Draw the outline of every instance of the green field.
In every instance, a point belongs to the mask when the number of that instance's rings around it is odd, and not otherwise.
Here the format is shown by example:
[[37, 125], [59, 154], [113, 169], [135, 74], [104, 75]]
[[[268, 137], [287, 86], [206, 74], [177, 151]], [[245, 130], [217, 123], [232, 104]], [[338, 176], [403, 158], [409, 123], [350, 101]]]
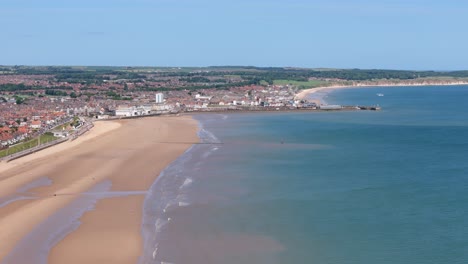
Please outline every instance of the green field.
[[316, 80], [304, 81], [284, 80], [274, 80], [274, 85], [291, 85], [296, 86], [301, 89], [304, 89], [317, 87], [322, 86], [327, 84], [327, 82], [325, 81]]
[[54, 130], [61, 130], [69, 128], [69, 127], [72, 122], [68, 122], [66, 123], [61, 125], [54, 128]]
[[[38, 138], [37, 138], [21, 143], [17, 144], [6, 149], [0, 151], [0, 158], [9, 155], [28, 149], [34, 147], [38, 145]], [[57, 138], [52, 135], [52, 134], [47, 133], [45, 134], [40, 136], [40, 144], [44, 144], [57, 139]]]

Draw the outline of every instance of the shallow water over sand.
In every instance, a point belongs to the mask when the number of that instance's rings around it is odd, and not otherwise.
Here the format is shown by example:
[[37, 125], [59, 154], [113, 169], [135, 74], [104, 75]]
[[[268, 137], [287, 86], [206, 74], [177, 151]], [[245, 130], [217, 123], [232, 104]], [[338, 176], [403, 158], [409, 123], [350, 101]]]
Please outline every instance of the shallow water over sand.
[[467, 263], [468, 255], [465, 246], [468, 242], [468, 161], [468, 111], [463, 107], [468, 98], [468, 86], [444, 87], [413, 87], [352, 89], [334, 91], [325, 98], [328, 103], [350, 105], [357, 104], [382, 106], [382, 111], [299, 113], [204, 115], [196, 116], [202, 127], [200, 134], [204, 141], [221, 144], [196, 145], [168, 168], [154, 185], [145, 203], [144, 235], [145, 239], [145, 253], [140, 263], [363, 263]]

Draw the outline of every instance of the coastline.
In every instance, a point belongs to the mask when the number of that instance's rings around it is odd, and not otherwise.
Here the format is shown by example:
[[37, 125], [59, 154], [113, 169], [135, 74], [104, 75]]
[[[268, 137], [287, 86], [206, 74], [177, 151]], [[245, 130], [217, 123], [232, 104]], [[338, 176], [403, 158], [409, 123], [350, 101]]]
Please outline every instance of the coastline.
[[167, 230], [166, 226], [172, 219], [172, 214], [180, 208], [184, 208], [192, 204], [192, 201], [187, 197], [187, 193], [196, 179], [195, 176], [200, 169], [201, 162], [213, 154], [220, 147], [216, 144], [221, 141], [212, 133], [205, 129], [205, 123], [201, 115], [190, 115], [192, 119], [197, 121], [197, 140], [198, 144], [191, 145], [185, 152], [167, 166], [160, 174], [151, 186], [144, 201], [144, 212], [142, 222], [142, 231], [144, 242], [143, 244], [144, 248], [143, 254], [139, 257], [138, 264], [159, 262], [164, 263], [171, 263], [166, 260], [164, 255], [170, 254], [171, 249], [167, 251], [161, 246], [167, 238], [163, 232]]
[[[363, 83], [365, 84], [343, 85], [339, 85], [325, 86], [307, 89], [303, 90], [296, 94], [295, 99], [301, 100], [306, 99], [306, 97], [318, 92], [324, 91], [325, 92], [338, 89], [350, 89], [361, 88], [396, 87], [410, 87], [433, 86], [449, 86], [468, 85], [468, 82], [431, 82], [427, 83], [384, 83], [386, 84], [379, 83], [373, 84], [369, 84]], [[324, 104], [323, 98], [316, 98], [316, 103], [320, 104]]]
[[[26, 236], [51, 219], [54, 214], [72, 206], [72, 202], [81, 197], [96, 195], [94, 202], [90, 203], [94, 209], [89, 210], [75, 217], [74, 221], [80, 222], [79, 226], [66, 230], [66, 234], [62, 234], [63, 238], [50, 245], [47, 263], [136, 263], [143, 250], [142, 245], [141, 223], [144, 199], [146, 192], [162, 170], [189, 148], [192, 144], [179, 144], [175, 142], [197, 142], [197, 123], [191, 117], [152, 117], [141, 119], [119, 121], [114, 131], [85, 139], [93, 130], [73, 142], [73, 146], [43, 150], [52, 153], [39, 152], [23, 158], [1, 167], [3, 174], [0, 180], [3, 190], [0, 194], [0, 198], [10, 195], [19, 195], [15, 190], [46, 175], [49, 183], [41, 186], [35, 186], [26, 191], [33, 199], [14, 201], [0, 208], [0, 240], [9, 242], [1, 244], [0, 253], [0, 263], [16, 248], [21, 245]], [[97, 192], [89, 191], [96, 185], [109, 183], [108, 188]], [[22, 253], [35, 251], [23, 247]], [[3, 184], [15, 180], [16, 184]], [[102, 124], [111, 124], [117, 122], [102, 122]], [[174, 142], [174, 144], [165, 144], [161, 142]], [[32, 237], [38, 241], [42, 238]]]
[[[60, 150], [60, 145], [49, 149], [51, 153], [39, 152], [12, 162], [11, 169], [0, 165], [0, 172], [7, 172], [0, 176], [0, 239], [9, 241], [5, 245], [0, 245], [0, 264], [5, 258], [8, 244], [17, 245], [20, 240], [33, 231], [43, 222], [64, 208], [69, 208], [77, 196], [89, 195], [91, 189], [100, 183], [110, 183], [109, 189], [99, 191], [99, 195], [92, 204], [92, 209], [86, 210], [73, 220], [82, 223], [73, 230], [68, 230], [63, 239], [49, 248], [48, 263], [101, 263], [105, 262], [116, 263], [136, 263], [143, 250], [143, 240], [141, 232], [142, 212], [146, 193], [157, 179], [158, 175], [190, 148], [191, 143], [199, 142], [201, 136], [195, 132], [200, 129], [199, 125], [190, 115], [186, 114], [179, 117], [152, 117], [128, 120], [101, 122], [105, 124], [114, 124], [115, 128], [95, 134], [92, 130], [76, 141], [75, 145]], [[51, 183], [29, 188], [27, 192], [35, 195], [32, 200], [17, 200], [3, 207], [1, 199], [7, 194], [13, 194], [27, 183], [40, 179], [46, 174]], [[396, 85], [364, 85], [352, 86], [322, 87], [308, 90], [305, 96], [321, 91], [348, 88], [370, 88]], [[15, 225], [14, 231], [8, 230], [3, 225]], [[160, 121], [156, 124], [148, 125], [151, 120]], [[429, 86], [427, 85], [398, 85], [402, 86]], [[13, 178], [19, 181], [12, 185]], [[139, 143], [130, 142], [133, 138]], [[448, 85], [466, 85], [464, 84], [444, 84]], [[124, 137], [128, 142], [121, 142]], [[18, 170], [19, 174], [11, 173]], [[103, 150], [106, 146], [111, 149]], [[2, 230], [8, 231], [5, 235]]]

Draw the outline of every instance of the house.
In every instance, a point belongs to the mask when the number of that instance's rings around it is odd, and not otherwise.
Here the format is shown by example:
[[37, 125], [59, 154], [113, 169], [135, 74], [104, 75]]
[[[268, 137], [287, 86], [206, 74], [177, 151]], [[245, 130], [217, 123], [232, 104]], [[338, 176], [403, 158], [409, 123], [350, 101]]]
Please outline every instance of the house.
[[0, 133], [10, 133], [11, 129], [7, 126], [4, 126], [0, 128]]
[[25, 125], [20, 126], [18, 128], [18, 132], [22, 134], [25, 134], [29, 132], [29, 130], [27, 126]]
[[9, 134], [0, 134], [0, 143], [2, 147], [4, 147], [11, 144], [11, 140], [13, 139], [13, 136]]
[[32, 121], [30, 127], [33, 129], [37, 129], [41, 128], [41, 121], [37, 120], [33, 120], [35, 121]]

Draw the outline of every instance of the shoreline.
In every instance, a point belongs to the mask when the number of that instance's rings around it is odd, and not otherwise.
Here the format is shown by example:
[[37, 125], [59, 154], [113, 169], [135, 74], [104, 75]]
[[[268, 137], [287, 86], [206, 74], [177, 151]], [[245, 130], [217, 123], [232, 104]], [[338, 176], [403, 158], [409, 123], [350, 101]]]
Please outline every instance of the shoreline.
[[[339, 85], [325, 86], [307, 89], [301, 91], [295, 95], [295, 99], [303, 100], [312, 94], [323, 91], [328, 92], [327, 90], [346, 89], [366, 88], [393, 87], [412, 87], [435, 86], [459, 86], [468, 85], [468, 82], [451, 82], [447, 83], [441, 82], [443, 83], [405, 83], [383, 84], [366, 84], [344, 85]], [[322, 104], [323, 102], [323, 98], [317, 98]]]
[[[142, 226], [143, 202], [147, 191], [157, 178], [159, 173], [188, 149], [192, 145], [186, 144], [161, 144], [161, 142], [198, 142], [196, 121], [189, 117], [150, 117], [145, 119], [123, 120], [118, 122], [119, 126], [110, 133], [104, 133], [86, 140], [80, 138], [72, 142], [73, 146], [63, 149], [51, 148], [52, 153], [45, 153], [41, 151], [14, 161], [8, 167], [0, 166], [1, 171], [5, 172], [0, 179], [0, 199], [8, 195], [20, 195], [16, 190], [25, 185], [46, 175], [50, 184], [30, 188], [26, 191], [34, 197], [29, 200], [15, 200], [0, 208], [0, 239], [9, 242], [0, 244], [0, 262], [17, 248], [20, 242], [40, 226], [48, 221], [52, 215], [70, 207], [74, 201], [81, 197], [99, 194], [93, 208], [76, 217], [74, 221], [82, 223], [75, 229], [67, 231], [62, 239], [48, 249], [47, 263], [136, 263], [143, 250]], [[28, 237], [39, 243], [29, 243], [32, 248], [22, 248], [21, 252], [38, 252], [43, 237]], [[110, 182], [110, 187], [95, 194], [89, 192], [93, 187], [105, 182]], [[102, 124], [111, 124], [116, 122], [102, 122]], [[41, 231], [49, 235], [54, 232]], [[88, 132], [83, 137], [89, 136]]]
[[[111, 192], [130, 192], [130, 194], [113, 197], [104, 197], [96, 202], [95, 209], [84, 213], [79, 220], [81, 224], [76, 231], [68, 235], [50, 251], [48, 263], [101, 263], [105, 262], [114, 263], [136, 263], [143, 253], [144, 239], [142, 232], [142, 224], [144, 212], [144, 202], [152, 185], [157, 181], [160, 175], [170, 164], [176, 160], [191, 147], [191, 144], [162, 144], [158, 142], [169, 141], [177, 142], [181, 141], [196, 142], [197, 138], [196, 132], [197, 128], [196, 121], [189, 117], [156, 117], [149, 120], [163, 121], [164, 128], [158, 128], [158, 136], [155, 148], [146, 147], [149, 143], [145, 140], [141, 142], [146, 146], [129, 159], [118, 171], [114, 171], [114, 175], [109, 179], [112, 183]], [[150, 128], [144, 124], [149, 119], [136, 119], [130, 122], [134, 125], [140, 125]], [[83, 249], [89, 254], [85, 257], [77, 248]], [[131, 194], [131, 192], [146, 192], [143, 194]], [[123, 249], [117, 253], [116, 248]], [[149, 135], [155, 131], [148, 131]], [[135, 178], [138, 174], [142, 177]], [[132, 174], [132, 178], [127, 177]]]
[[139, 259], [138, 264], [149, 263], [169, 263], [167, 257], [168, 252], [163, 243], [167, 237], [163, 232], [167, 231], [169, 227], [168, 224], [174, 220], [175, 212], [192, 204], [191, 198], [186, 197], [186, 193], [197, 178], [193, 175], [197, 174], [199, 163], [204, 159], [213, 154], [219, 148], [209, 143], [218, 143], [219, 139], [210, 131], [206, 130], [204, 120], [200, 115], [192, 116], [197, 122], [197, 130], [198, 144], [193, 144], [181, 155], [164, 169], [151, 187], [145, 199], [144, 204], [145, 212], [143, 216], [142, 228], [142, 232], [144, 240], [144, 251]]
[[[159, 175], [150, 186], [147, 194], [142, 202], [143, 206], [141, 222], [141, 232], [143, 249], [141, 254], [138, 258], [137, 264], [148, 263], [155, 260], [158, 250], [158, 243], [155, 243], [159, 230], [155, 231], [155, 227], [160, 228], [168, 223], [169, 219], [165, 218], [166, 211], [170, 204], [162, 194], [168, 192], [167, 181], [177, 181], [179, 177], [179, 174], [172, 175], [173, 169], [181, 164], [186, 165], [187, 154], [190, 157], [196, 149], [197, 145], [193, 144], [161, 171]], [[201, 143], [205, 140], [200, 136], [201, 124], [198, 120], [198, 126], [197, 137]], [[180, 185], [181, 186], [185, 185], [185, 181]], [[154, 205], [158, 203], [158, 207]]]
[[[82, 223], [74, 230], [69, 231], [57, 243], [48, 248], [48, 263], [101, 263], [105, 262], [116, 263], [136, 263], [143, 252], [144, 238], [142, 233], [143, 211], [146, 193], [159, 178], [160, 174], [193, 146], [190, 142], [200, 142], [200, 124], [191, 115], [200, 113], [186, 113], [179, 116], [169, 116], [148, 117], [130, 120], [98, 122], [98, 124], [111, 124], [105, 129], [92, 130], [76, 140], [55, 146], [18, 159], [9, 163], [0, 163], [0, 173], [6, 172], [0, 178], [0, 198], [10, 195], [18, 195], [17, 189], [45, 176], [52, 181], [50, 185], [36, 186], [27, 190], [35, 196], [30, 200], [17, 200], [0, 207], [0, 240], [9, 242], [0, 245], [0, 263], [13, 251], [21, 240], [34, 231], [51, 216], [65, 208], [69, 208], [71, 203], [97, 185], [107, 181], [111, 182], [109, 189], [102, 192], [92, 208], [87, 210], [74, 220]], [[304, 90], [306, 96], [322, 91], [338, 89], [419, 86], [436, 86], [441, 84], [422, 85], [371, 85], [322, 87]], [[162, 122], [150, 126], [151, 120]], [[466, 84], [444, 84], [448, 86], [464, 85]], [[25, 248], [22, 252], [34, 252]], [[123, 248], [118, 253], [115, 248]], [[274, 113], [282, 111], [270, 111], [267, 113]], [[13, 231], [8, 228], [14, 226]]]

